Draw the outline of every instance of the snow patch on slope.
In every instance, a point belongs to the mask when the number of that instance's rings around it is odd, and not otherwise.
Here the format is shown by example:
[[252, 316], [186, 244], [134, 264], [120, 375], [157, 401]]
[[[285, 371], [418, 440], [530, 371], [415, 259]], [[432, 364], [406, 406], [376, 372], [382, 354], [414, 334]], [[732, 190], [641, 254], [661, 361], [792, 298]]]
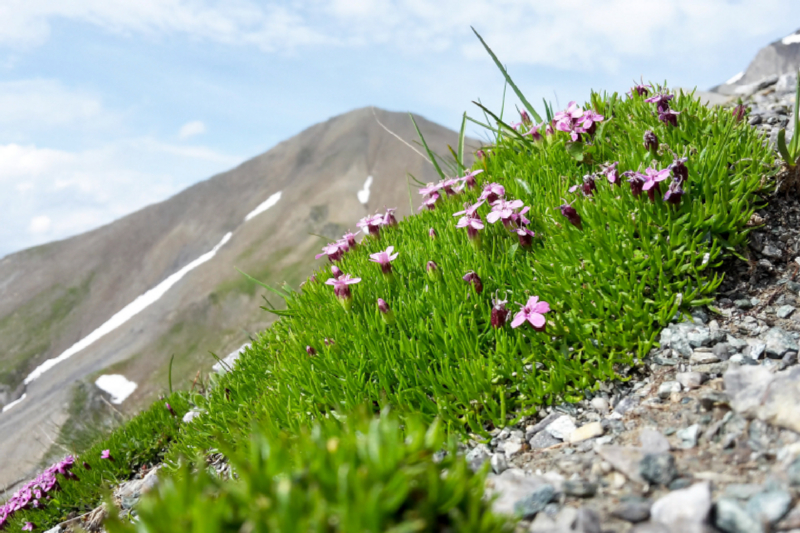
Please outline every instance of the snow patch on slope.
[[726, 82], [727, 85], [733, 84], [739, 81], [744, 75], [744, 71], [742, 71], [732, 77], [728, 80]]
[[219, 373], [225, 373], [234, 367], [235, 363], [244, 351], [251, 346], [251, 343], [245, 343], [237, 350], [231, 353], [222, 360], [213, 365], [212, 368], [213, 371]]
[[800, 43], [800, 33], [796, 33], [785, 37], [781, 40], [782, 44], [787, 45]]
[[367, 178], [364, 184], [363, 189], [357, 192], [357, 197], [359, 202], [366, 205], [369, 199], [370, 193], [370, 188], [373, 182], [373, 178], [370, 174]]
[[14, 401], [6, 405], [2, 408], [2, 413], [4, 413], [23, 401], [26, 397], [26, 394], [23, 394], [21, 397]]
[[37, 379], [47, 371], [87, 347], [114, 330], [157, 301], [173, 286], [192, 270], [213, 258], [217, 251], [229, 241], [232, 235], [229, 231], [212, 250], [204, 254], [168, 277], [163, 281], [137, 298], [88, 335], [73, 345], [57, 357], [47, 360], [29, 374], [24, 381], [25, 386]]
[[281, 197], [282, 192], [280, 191], [270, 196], [267, 200], [263, 202], [247, 215], [244, 220], [246, 222], [277, 204]]
[[111, 403], [119, 405], [132, 394], [136, 389], [138, 385], [134, 382], [128, 380], [125, 376], [116, 374], [110, 375], [101, 375], [95, 382], [96, 386], [105, 392], [111, 395]]

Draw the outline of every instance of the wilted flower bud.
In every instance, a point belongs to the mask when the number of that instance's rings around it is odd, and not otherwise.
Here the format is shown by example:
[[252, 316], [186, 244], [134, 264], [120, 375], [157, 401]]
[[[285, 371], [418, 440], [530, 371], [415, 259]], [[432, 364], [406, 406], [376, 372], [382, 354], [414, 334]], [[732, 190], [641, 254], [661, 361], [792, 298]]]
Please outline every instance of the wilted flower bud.
[[331, 273], [334, 279], [338, 279], [343, 273], [337, 266], [333, 265], [331, 268]]
[[737, 123], [741, 122], [745, 116], [746, 112], [746, 107], [741, 103], [740, 103], [732, 109], [732, 114], [734, 118]]
[[519, 240], [519, 244], [524, 248], [530, 248], [532, 245], [532, 240], [535, 235], [534, 232], [525, 227], [520, 227], [513, 230], [518, 236]]
[[495, 328], [502, 328], [506, 323], [509, 312], [505, 306], [508, 300], [503, 300], [493, 299], [493, 305], [491, 313], [491, 326]]
[[672, 172], [674, 178], [679, 181], [683, 184], [688, 180], [688, 169], [685, 164], [688, 158], [675, 158], [672, 164], [670, 164], [669, 168]]
[[587, 196], [592, 196], [596, 188], [595, 180], [593, 175], [589, 174], [584, 176], [583, 179], [582, 189], [583, 193]]
[[659, 145], [659, 141], [655, 133], [651, 130], [647, 130], [644, 134], [643, 138], [644, 146], [648, 150], [655, 153], [657, 150]]
[[170, 405], [169, 403], [165, 403], [165, 405], [171, 416], [176, 417], [176, 415], [173, 409]]
[[384, 216], [383, 224], [387, 226], [397, 226], [397, 221], [393, 214], [396, 208], [388, 208]]
[[305, 349], [306, 349], [307, 354], [310, 356], [315, 356], [318, 354], [317, 353], [315, 349], [309, 345], [307, 345]]
[[641, 195], [643, 191], [643, 187], [645, 182], [644, 177], [640, 173], [632, 171], [628, 171], [622, 174], [629, 178], [628, 181], [631, 186], [631, 191], [633, 196], [637, 197]]
[[484, 159], [486, 156], [485, 152], [481, 149], [478, 149], [476, 153], [476, 157], [479, 159]]
[[378, 308], [381, 314], [383, 321], [388, 325], [393, 325], [395, 322], [395, 317], [392, 310], [388, 305], [386, 301], [381, 298], [378, 298], [377, 303]]
[[429, 261], [426, 265], [426, 269], [428, 277], [432, 281], [437, 281], [441, 280], [442, 275], [440, 270], [437, 264], [433, 261]]
[[92, 470], [91, 466], [85, 461], [83, 461], [83, 467], [87, 470]]
[[569, 220], [569, 222], [579, 229], [582, 229], [582, 221], [580, 216], [575, 209], [575, 208], [568, 204], [563, 204], [560, 206], [561, 214]]
[[679, 205], [682, 197], [685, 193], [681, 186], [681, 181], [676, 179], [672, 181], [668, 189], [663, 198], [665, 202], [675, 205]]
[[429, 233], [428, 231], [429, 236], [431, 239], [435, 239], [437, 236], [437, 234], [434, 228], [430, 227], [432, 228], [429, 228]]
[[461, 278], [466, 282], [474, 286], [476, 292], [479, 294], [483, 291], [483, 286], [480, 278], [475, 272], [471, 271]]

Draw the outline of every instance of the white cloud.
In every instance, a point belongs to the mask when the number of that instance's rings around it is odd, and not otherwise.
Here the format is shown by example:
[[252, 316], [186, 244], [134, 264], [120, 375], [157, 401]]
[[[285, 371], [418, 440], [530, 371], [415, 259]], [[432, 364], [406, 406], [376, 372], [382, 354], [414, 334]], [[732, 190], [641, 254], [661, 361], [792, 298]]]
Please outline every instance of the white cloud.
[[197, 135], [202, 134], [206, 132], [206, 126], [202, 121], [196, 120], [187, 123], [182, 126], [179, 131], [179, 138], [184, 139]]
[[220, 153], [202, 146], [175, 147], [147, 138], [111, 142], [97, 149], [73, 152], [18, 144], [0, 145], [0, 210], [3, 222], [0, 226], [0, 256], [15, 250], [74, 235], [100, 226], [152, 203], [163, 200], [202, 178], [227, 169], [241, 162], [242, 158]]
[[29, 227], [29, 232], [35, 234], [39, 234], [46, 233], [50, 230], [52, 223], [51, 219], [45, 215], [40, 215], [32, 218]]
[[468, 57], [485, 59], [485, 53], [470, 31], [471, 25], [479, 29], [505, 63], [534, 64], [569, 69], [601, 68], [612, 71], [620, 67], [626, 59], [678, 53], [694, 58], [696, 50], [736, 38], [764, 34], [775, 29], [774, 13], [781, 12], [787, 18], [800, 14], [800, 6], [787, 6], [785, 0], [602, 0], [560, 0], [556, 2], [531, 2], [527, 0], [325, 0], [297, 0], [286, 3], [260, 3], [249, 0], [77, 0], [62, 3], [49, 0], [5, 0], [0, 7], [0, 45], [21, 46], [41, 44], [47, 40], [52, 22], [64, 19], [95, 25], [109, 32], [152, 36], [182, 34], [193, 38], [238, 45], [253, 45], [267, 52], [292, 50], [302, 46], [356, 46], [385, 45], [409, 51], [439, 51], [455, 48]]

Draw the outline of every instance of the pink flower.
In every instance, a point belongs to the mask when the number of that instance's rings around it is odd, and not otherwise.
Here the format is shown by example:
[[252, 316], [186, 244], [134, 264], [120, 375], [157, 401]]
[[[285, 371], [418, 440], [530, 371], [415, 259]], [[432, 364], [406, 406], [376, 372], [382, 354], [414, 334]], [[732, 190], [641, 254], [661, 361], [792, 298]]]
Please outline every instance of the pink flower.
[[337, 279], [333, 279], [333, 278], [326, 280], [325, 284], [333, 286], [335, 295], [342, 300], [349, 300], [352, 296], [349, 286], [360, 282], [362, 278], [352, 278], [349, 274], [345, 274]]
[[595, 133], [596, 127], [596, 123], [604, 121], [604, 116], [601, 115], [590, 109], [585, 111], [578, 121], [581, 125], [584, 130], [591, 135]]
[[23, 526], [22, 529], [22, 531], [33, 531], [36, 527], [34, 523], [30, 522], [26, 522]]
[[527, 322], [537, 331], [544, 331], [546, 324], [546, 320], [543, 315], [551, 311], [548, 302], [540, 301], [538, 296], [531, 296], [523, 307], [515, 316], [511, 324], [512, 328], [516, 328]]
[[635, 198], [641, 195], [645, 181], [645, 176], [639, 172], [633, 171], [627, 171], [622, 174], [630, 179], [627, 179], [631, 186], [631, 190], [632, 194]]
[[535, 232], [523, 227], [512, 230], [518, 235], [520, 247], [529, 248], [532, 244], [532, 240], [535, 236]]
[[461, 211], [454, 213], [453, 216], [455, 217], [464, 215], [469, 216], [474, 216], [477, 210], [485, 202], [482, 200], [480, 200], [474, 204], [470, 205], [471, 204], [465, 202], [464, 205], [465, 209]]
[[437, 235], [435, 229], [431, 227], [430, 229], [429, 227], [429, 233], [428, 231], [429, 236], [431, 239], [435, 239]]
[[440, 199], [440, 195], [437, 193], [433, 193], [428, 199], [424, 200], [418, 209], [419, 210], [426, 208], [430, 210], [434, 210], [436, 202]]
[[332, 262], [340, 260], [343, 254], [340, 242], [335, 242], [333, 243], [329, 243], [322, 248], [322, 253], [315, 255], [315, 259], [319, 259], [322, 257], [327, 255], [328, 259]]
[[316, 356], [317, 354], [316, 350], [311, 346], [309, 345], [307, 345], [305, 349], [306, 349], [307, 354], [310, 356]]
[[499, 220], [503, 221], [504, 225], [508, 226], [510, 223], [515, 210], [524, 206], [522, 200], [515, 200], [507, 201], [502, 199], [498, 199], [493, 204], [492, 211], [487, 216], [487, 222], [494, 223]]
[[437, 264], [433, 261], [428, 261], [426, 265], [426, 271], [428, 276], [430, 280], [434, 281], [438, 281], [442, 279], [442, 274]]
[[499, 198], [505, 196], [505, 191], [504, 187], [496, 183], [490, 183], [485, 185], [482, 193], [479, 198], [480, 200], [484, 200], [491, 204]]
[[399, 256], [398, 252], [392, 255], [394, 248], [393, 246], [389, 246], [386, 250], [370, 255], [370, 261], [377, 263], [381, 266], [381, 269], [384, 274], [391, 274], [392, 272], [391, 261], [395, 260]]
[[645, 170], [644, 179], [644, 183], [642, 187], [642, 190], [647, 192], [651, 201], [655, 202], [655, 193], [660, 192], [658, 183], [665, 180], [670, 176], [671, 172], [669, 168], [664, 169], [659, 171], [653, 168], [649, 167]]
[[369, 215], [362, 218], [356, 225], [361, 228], [366, 232], [373, 236], [377, 237], [379, 236], [380, 228], [384, 223], [384, 217], [378, 214], [374, 215]]
[[582, 222], [581, 218], [576, 209], [569, 204], [562, 204], [559, 208], [563, 216], [569, 220], [569, 222], [579, 229], [582, 229]]
[[349, 249], [354, 249], [357, 245], [355, 238], [361, 231], [356, 232], [355, 234], [348, 231], [348, 233], [344, 234], [342, 238], [347, 244]]
[[467, 173], [462, 177], [458, 179], [463, 181], [466, 187], [472, 189], [477, 185], [475, 178], [477, 175], [483, 172], [483, 169], [478, 169]]
[[668, 124], [672, 126], [677, 126], [677, 116], [681, 113], [668, 108], [658, 111], [658, 117], [664, 124]]
[[105, 459], [113, 461], [114, 460], [110, 453], [110, 450], [108, 449], [101, 451], [101, 455], [100, 457], [101, 459]]
[[567, 120], [572, 121], [576, 120], [581, 117], [585, 113], [577, 105], [575, 101], [568, 102], [568, 107], [566, 110], [558, 112], [553, 117], [555, 121]]
[[479, 215], [476, 214], [472, 215], [467, 215], [463, 217], [457, 222], [456, 227], [459, 228], [467, 227], [468, 236], [470, 239], [474, 239], [478, 237], [478, 230], [484, 229], [484, 225], [481, 220]]
[[334, 264], [331, 268], [331, 273], [334, 279], [338, 279], [344, 273], [335, 265]]
[[439, 182], [435, 184], [430, 181], [426, 186], [419, 189], [419, 194], [425, 196], [429, 196], [434, 194], [441, 190], [443, 186], [443, 182]]
[[442, 188], [448, 196], [454, 195], [458, 192], [452, 188], [459, 184], [461, 180], [452, 178], [442, 181]]
[[383, 218], [383, 225], [388, 226], [393, 226], [397, 225], [397, 221], [394, 215], [396, 208], [387, 208], [385, 214]]
[[659, 111], [663, 109], [669, 109], [669, 101], [673, 99], [674, 95], [664, 93], [660, 93], [646, 99], [645, 98], [645, 102], [651, 103], [655, 103]]
[[618, 171], [617, 167], [619, 163], [615, 162], [610, 164], [602, 165], [600, 170], [601, 174], [605, 175], [609, 182], [615, 185], [619, 185], [620, 180]]

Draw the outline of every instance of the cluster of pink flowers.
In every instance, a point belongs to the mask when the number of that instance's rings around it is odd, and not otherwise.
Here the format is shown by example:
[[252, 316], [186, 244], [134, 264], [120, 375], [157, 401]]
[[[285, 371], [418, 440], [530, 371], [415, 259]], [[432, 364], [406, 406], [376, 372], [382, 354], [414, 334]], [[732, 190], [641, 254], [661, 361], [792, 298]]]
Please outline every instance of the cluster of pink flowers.
[[[28, 509], [36, 509], [42, 507], [47, 499], [51, 498], [50, 493], [60, 490], [57, 475], [60, 474], [67, 479], [78, 480], [77, 476], [71, 471], [75, 463], [74, 457], [68, 456], [62, 460], [50, 466], [38, 476], [21, 487], [4, 505], [0, 506], [0, 530], [2, 530], [16, 512]], [[35, 525], [29, 522], [22, 529], [28, 531], [34, 529]]]
[[666, 93], [660, 93], [646, 99], [645, 102], [651, 103], [655, 103], [657, 107], [658, 117], [664, 124], [668, 124], [672, 126], [677, 126], [677, 116], [681, 113], [671, 109], [669, 106], [669, 101], [673, 99], [675, 95], [671, 95]]
[[468, 237], [476, 247], [480, 247], [480, 236], [479, 231], [485, 227], [480, 216], [477, 211], [485, 202], [492, 206], [491, 210], [486, 216], [486, 221], [493, 224], [499, 221], [508, 229], [518, 235], [520, 245], [527, 248], [531, 246], [535, 233], [527, 228], [531, 221], [524, 216], [531, 209], [520, 200], [506, 200], [504, 187], [496, 183], [488, 183], [484, 188], [477, 202], [473, 204], [465, 204], [465, 209], [453, 214], [461, 217], [456, 224], [456, 228], [467, 228]]
[[468, 173], [461, 177], [442, 180], [436, 183], [428, 183], [426, 186], [419, 189], [419, 194], [423, 195], [423, 201], [418, 210], [426, 208], [430, 210], [434, 210], [438, 201], [442, 198], [442, 193], [448, 196], [452, 196], [461, 192], [466, 188], [473, 189], [477, 184], [475, 177], [484, 171], [481, 168]]
[[361, 219], [356, 225], [362, 229], [354, 233], [349, 232], [344, 235], [338, 240], [328, 244], [322, 248], [322, 252], [314, 257], [318, 260], [326, 255], [331, 262], [339, 261], [345, 253], [357, 247], [356, 236], [363, 231], [365, 235], [368, 234], [377, 238], [379, 237], [381, 227], [397, 225], [397, 221], [394, 215], [396, 208], [387, 208], [385, 213], [381, 214], [369, 215]]
[[582, 140], [582, 134], [587, 134], [592, 135], [596, 130], [596, 125], [604, 120], [604, 117], [593, 110], [583, 110], [573, 101], [568, 104], [568, 109], [559, 112], [554, 115], [555, 127], [557, 130], [569, 133], [570, 137], [573, 142], [578, 142]]

